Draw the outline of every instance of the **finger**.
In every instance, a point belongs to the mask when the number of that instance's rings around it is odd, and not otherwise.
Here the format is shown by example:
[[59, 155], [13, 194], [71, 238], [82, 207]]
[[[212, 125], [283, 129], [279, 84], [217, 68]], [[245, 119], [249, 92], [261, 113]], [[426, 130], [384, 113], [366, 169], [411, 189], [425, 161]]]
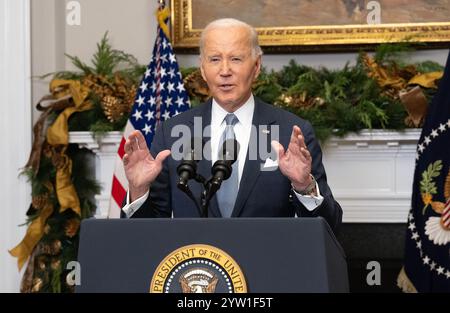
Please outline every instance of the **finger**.
[[308, 149], [304, 148], [301, 148], [301, 152], [303, 156], [306, 160], [310, 160], [311, 159], [311, 155]]
[[299, 147], [307, 148], [304, 140], [304, 136], [303, 135], [299, 135], [297, 138], [298, 143]]
[[296, 136], [300, 135], [304, 135], [303, 134], [300, 127], [296, 125], [293, 127], [293, 128], [296, 134]]
[[297, 126], [293, 126], [293, 130], [292, 131], [290, 140], [288, 148], [289, 153], [300, 154], [301, 143], [298, 138], [298, 136], [302, 136], [300, 134], [300, 128]]
[[134, 131], [130, 136], [129, 138], [131, 138], [130, 142], [131, 142], [132, 147], [133, 151], [135, 151], [139, 150], [138, 139], [137, 139], [139, 131]]
[[293, 126], [293, 127], [290, 139], [290, 143], [295, 143], [297, 142], [297, 138], [299, 134], [299, 127], [297, 126]]
[[141, 131], [137, 131], [136, 136], [137, 138], [138, 148], [142, 150], [148, 150], [147, 144], [144, 136]]
[[301, 162], [302, 163], [309, 163], [309, 161], [306, 156], [306, 154], [305, 156], [306, 150], [304, 148], [300, 148], [298, 153], [293, 156], [293, 158], [295, 158]]
[[296, 141], [299, 145], [301, 147], [306, 147], [304, 139], [304, 136], [302, 132], [300, 127], [296, 125], [294, 126], [294, 130], [296, 137]]
[[126, 166], [129, 164], [129, 156], [128, 154], [124, 154], [123, 159], [122, 157], [123, 165]]
[[275, 150], [275, 151], [277, 155], [278, 159], [280, 159], [284, 157], [285, 155], [285, 151], [283, 146], [282, 145], [282, 144], [275, 140], [271, 141], [271, 143], [272, 148]]
[[127, 154], [131, 154], [133, 153], [132, 144], [131, 146], [130, 136], [126, 141], [124, 147], [124, 149]]
[[166, 158], [171, 154], [171, 151], [169, 150], [164, 150], [160, 152], [159, 152], [155, 159], [155, 161], [160, 162], [158, 163], [163, 163]]

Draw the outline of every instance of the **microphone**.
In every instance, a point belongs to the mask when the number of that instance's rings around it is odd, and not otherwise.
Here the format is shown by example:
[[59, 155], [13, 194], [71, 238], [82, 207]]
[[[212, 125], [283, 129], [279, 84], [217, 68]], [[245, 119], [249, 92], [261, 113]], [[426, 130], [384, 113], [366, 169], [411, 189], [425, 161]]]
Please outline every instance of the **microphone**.
[[223, 181], [228, 179], [231, 175], [232, 171], [232, 166], [236, 161], [238, 157], [239, 151], [239, 144], [236, 139], [229, 139], [224, 142], [221, 151], [219, 158], [214, 164], [211, 171], [213, 176], [211, 182], [211, 183], [216, 191], [219, 189]]
[[196, 143], [201, 142], [201, 139], [192, 137], [190, 145], [187, 152], [184, 157], [180, 164], [178, 165], [177, 170], [177, 174], [179, 175], [179, 179], [177, 183], [178, 188], [185, 192], [189, 192], [188, 181], [191, 179], [195, 179], [197, 175], [196, 170], [197, 172], [197, 163], [200, 159], [201, 152], [202, 148], [200, 144], [199, 148]]

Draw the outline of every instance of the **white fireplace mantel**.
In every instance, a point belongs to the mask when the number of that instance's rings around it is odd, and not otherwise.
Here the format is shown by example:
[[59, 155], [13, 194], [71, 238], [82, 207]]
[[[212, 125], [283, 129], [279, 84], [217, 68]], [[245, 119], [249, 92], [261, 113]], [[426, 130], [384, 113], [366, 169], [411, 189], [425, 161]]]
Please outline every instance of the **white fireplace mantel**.
[[111, 192], [112, 178], [118, 150], [122, 136], [122, 132], [109, 132], [95, 139], [92, 132], [69, 132], [69, 143], [77, 144], [81, 148], [85, 148], [91, 150], [95, 156], [95, 160], [92, 162], [95, 169], [95, 178], [100, 182], [102, 189], [101, 194], [95, 197], [97, 207], [96, 218], [107, 218], [108, 214]]
[[405, 223], [410, 206], [416, 149], [421, 129], [411, 129], [400, 132], [379, 130], [363, 131], [358, 134], [352, 134], [342, 138], [331, 138], [323, 147], [323, 161], [328, 177], [328, 182], [335, 197], [342, 206], [344, 213], [344, 222], [365, 223]]
[[[368, 130], [346, 136], [342, 138], [333, 137], [323, 145], [323, 161], [328, 177], [328, 182], [336, 199], [342, 206], [344, 212], [343, 221], [349, 223], [405, 223], [410, 206], [415, 155], [417, 142], [420, 136], [420, 129], [413, 129], [400, 132], [377, 130]], [[82, 148], [90, 149], [95, 155], [95, 178], [101, 182], [103, 187], [102, 192], [96, 199], [98, 207], [96, 217], [101, 218], [107, 217], [110, 196], [112, 175], [118, 148], [122, 136], [120, 132], [111, 132], [95, 140], [90, 132], [70, 132], [70, 143], [78, 144]]]

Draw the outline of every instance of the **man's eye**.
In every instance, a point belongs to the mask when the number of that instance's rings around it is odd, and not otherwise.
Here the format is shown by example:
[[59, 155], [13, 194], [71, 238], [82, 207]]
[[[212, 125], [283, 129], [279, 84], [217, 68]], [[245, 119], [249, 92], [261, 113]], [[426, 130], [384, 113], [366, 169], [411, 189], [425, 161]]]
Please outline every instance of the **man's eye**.
[[219, 62], [221, 60], [218, 58], [210, 58], [210, 62], [215, 63]]
[[241, 62], [242, 60], [242, 59], [238, 57], [234, 57], [230, 60], [233, 62], [238, 63], [236, 62]]

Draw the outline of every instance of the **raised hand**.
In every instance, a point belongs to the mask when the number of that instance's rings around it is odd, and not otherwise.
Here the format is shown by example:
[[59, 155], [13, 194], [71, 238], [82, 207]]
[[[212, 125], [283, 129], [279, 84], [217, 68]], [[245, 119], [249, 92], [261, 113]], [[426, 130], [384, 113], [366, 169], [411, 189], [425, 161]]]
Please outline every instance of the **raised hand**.
[[124, 148], [126, 153], [123, 157], [123, 162], [126, 176], [129, 183], [129, 188], [130, 202], [134, 201], [145, 194], [149, 189], [150, 185], [156, 178], [162, 170], [162, 163], [170, 154], [170, 150], [162, 150], [154, 159], [152, 156], [147, 146], [146, 141], [142, 133], [136, 130], [132, 132], [126, 141]]
[[299, 126], [294, 126], [291, 136], [290, 142], [287, 150], [285, 151], [284, 147], [277, 141], [272, 141], [272, 145], [278, 155], [278, 165], [282, 174], [290, 180], [295, 190], [300, 191], [308, 187], [312, 180], [310, 176], [312, 159], [311, 155], [306, 146], [304, 141], [304, 137]]

